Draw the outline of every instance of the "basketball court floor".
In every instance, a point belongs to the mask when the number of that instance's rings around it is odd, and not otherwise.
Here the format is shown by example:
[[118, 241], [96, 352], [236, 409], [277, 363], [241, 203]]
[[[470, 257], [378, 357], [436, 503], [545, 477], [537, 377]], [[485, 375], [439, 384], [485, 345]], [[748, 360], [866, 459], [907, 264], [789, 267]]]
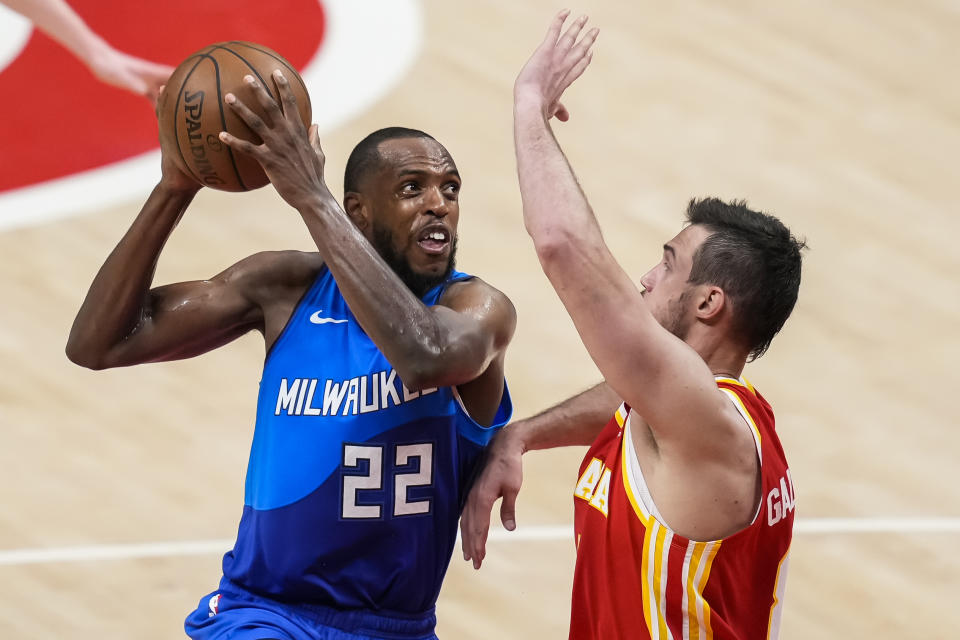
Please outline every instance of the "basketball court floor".
[[[585, 1], [571, 7], [602, 29], [593, 64], [564, 100], [573, 118], [555, 128], [618, 258], [636, 279], [658, 260], [661, 244], [677, 232], [691, 196], [742, 198], [779, 216], [810, 243], [798, 308], [768, 354], [744, 372], [772, 403], [797, 489], [797, 517], [781, 638], [956, 638], [952, 613], [960, 592], [959, 420], [960, 270], [957, 151], [960, 147], [960, 5], [950, 0], [775, 3], [690, 0], [674, 3]], [[92, 174], [15, 192], [33, 178], [25, 168], [0, 196], [0, 638], [177, 638], [185, 614], [218, 582], [220, 558], [237, 531], [263, 349], [256, 334], [195, 360], [93, 373], [70, 364], [62, 353], [72, 319], [97, 269], [136, 213], [158, 174], [149, 104], [103, 89], [101, 108], [131, 129], [113, 128], [80, 109], [98, 86], [78, 67], [58, 83], [15, 66], [32, 41], [0, 73], [8, 129], [0, 149], [6, 167], [45, 167], [43, 157], [68, 158], [57, 177], [110, 162], [98, 155], [104, 148], [129, 162], [120, 173]], [[288, 43], [300, 65], [314, 65], [310, 91], [323, 123], [328, 179], [338, 194], [344, 161], [354, 143], [377, 127], [401, 125], [427, 130], [449, 147], [464, 178], [459, 265], [504, 290], [515, 302], [520, 318], [506, 366], [518, 417], [525, 417], [594, 383], [599, 376], [539, 267], [522, 225], [511, 139], [511, 83], [559, 5], [544, 1], [370, 2], [367, 17], [350, 14], [347, 1], [323, 0], [323, 32], [306, 29]], [[574, 558], [571, 494], [582, 449], [528, 454], [515, 534], [495, 529], [483, 568], [477, 573], [455, 553], [438, 606], [440, 638], [565, 638]], [[182, 220], [160, 259], [157, 283], [208, 277], [254, 251], [312, 246], [299, 218], [269, 187], [246, 195], [203, 191]], [[229, 10], [204, 18], [185, 13], [171, 23], [194, 34], [165, 51], [170, 63], [213, 40], [262, 38], [283, 54], [291, 13], [275, 7], [254, 25], [223, 38]], [[120, 18], [101, 15], [90, 0], [73, 4], [133, 52], [147, 55], [171, 33], [150, 30], [166, 4], [126, 3]], [[22, 101], [58, 99], [57, 118], [23, 123]], [[360, 53], [332, 55], [336, 46], [361, 43]]]

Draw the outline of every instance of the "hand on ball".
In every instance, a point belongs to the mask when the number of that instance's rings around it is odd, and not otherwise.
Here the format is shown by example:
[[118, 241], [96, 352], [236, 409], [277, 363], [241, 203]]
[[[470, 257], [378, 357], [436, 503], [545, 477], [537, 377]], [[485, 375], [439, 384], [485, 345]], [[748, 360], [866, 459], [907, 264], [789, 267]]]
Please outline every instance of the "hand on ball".
[[311, 122], [311, 103], [306, 87], [298, 73], [280, 54], [260, 44], [242, 41], [228, 41], [208, 45], [185, 58], [171, 76], [157, 106], [160, 136], [172, 159], [180, 170], [209, 188], [226, 191], [247, 191], [265, 186], [269, 180], [258, 160], [236, 152], [220, 140], [219, 133], [225, 130], [237, 138], [247, 140], [259, 145], [262, 141], [221, 97], [232, 94], [242, 100], [261, 118], [269, 119], [260, 106], [260, 99], [243, 79], [247, 75], [255, 76], [276, 100], [281, 100], [273, 91], [270, 75], [273, 70], [282, 68], [289, 88], [295, 96], [302, 123], [306, 126]]
[[325, 158], [320, 145], [316, 125], [311, 125], [309, 133], [301, 120], [297, 107], [297, 100], [281, 70], [275, 70], [272, 75], [280, 102], [274, 100], [263, 85], [252, 76], [247, 76], [243, 79], [251, 89], [267, 118], [261, 118], [231, 92], [223, 98], [229, 106], [263, 142], [259, 145], [236, 137], [225, 131], [220, 133], [220, 140], [232, 149], [254, 158], [261, 166], [280, 195], [293, 207], [301, 210], [333, 197], [325, 183], [323, 174]]

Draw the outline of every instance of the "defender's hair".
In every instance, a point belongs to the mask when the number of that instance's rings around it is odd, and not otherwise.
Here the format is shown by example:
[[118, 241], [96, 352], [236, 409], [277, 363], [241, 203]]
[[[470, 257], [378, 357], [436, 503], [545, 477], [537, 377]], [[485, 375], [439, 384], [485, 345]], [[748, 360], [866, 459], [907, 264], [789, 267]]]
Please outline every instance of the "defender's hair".
[[356, 145], [349, 157], [346, 165], [344, 179], [344, 193], [351, 192], [358, 192], [360, 184], [365, 176], [372, 170], [378, 167], [381, 159], [378, 149], [378, 145], [386, 140], [412, 138], [425, 138], [436, 141], [433, 137], [423, 131], [401, 127], [389, 127], [375, 131], [367, 136]]
[[764, 353], [791, 313], [797, 300], [801, 276], [802, 251], [807, 243], [794, 237], [789, 229], [774, 216], [749, 209], [745, 201], [737, 200], [727, 203], [716, 198], [694, 199], [690, 201], [687, 210], [687, 223], [705, 226], [711, 234], [695, 252], [689, 280], [693, 284], [710, 284], [720, 287], [731, 302], [736, 325], [750, 348], [749, 361], [753, 361]]

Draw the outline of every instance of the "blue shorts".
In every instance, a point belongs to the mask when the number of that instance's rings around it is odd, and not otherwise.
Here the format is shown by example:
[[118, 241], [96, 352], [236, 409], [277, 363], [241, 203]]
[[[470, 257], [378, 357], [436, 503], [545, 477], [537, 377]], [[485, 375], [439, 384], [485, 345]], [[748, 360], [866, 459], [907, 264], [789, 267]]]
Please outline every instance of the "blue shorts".
[[386, 614], [360, 610], [343, 611], [317, 605], [286, 604], [251, 593], [224, 578], [220, 589], [202, 598], [197, 609], [189, 614], [185, 621], [185, 632], [194, 640], [438, 640], [434, 632], [436, 620], [433, 610], [420, 615]]

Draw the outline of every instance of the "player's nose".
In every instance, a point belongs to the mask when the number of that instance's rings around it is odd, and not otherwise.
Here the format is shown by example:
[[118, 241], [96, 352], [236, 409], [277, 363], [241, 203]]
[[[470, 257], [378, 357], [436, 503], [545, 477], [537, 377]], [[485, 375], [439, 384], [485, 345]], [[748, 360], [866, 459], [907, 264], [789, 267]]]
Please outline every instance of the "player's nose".
[[655, 283], [655, 268], [646, 273], [641, 277], [640, 282], [644, 289], [644, 293], [647, 293], [653, 290]]
[[446, 216], [450, 211], [450, 201], [444, 195], [440, 187], [434, 187], [427, 190], [425, 194], [425, 214], [432, 215], [441, 218]]

